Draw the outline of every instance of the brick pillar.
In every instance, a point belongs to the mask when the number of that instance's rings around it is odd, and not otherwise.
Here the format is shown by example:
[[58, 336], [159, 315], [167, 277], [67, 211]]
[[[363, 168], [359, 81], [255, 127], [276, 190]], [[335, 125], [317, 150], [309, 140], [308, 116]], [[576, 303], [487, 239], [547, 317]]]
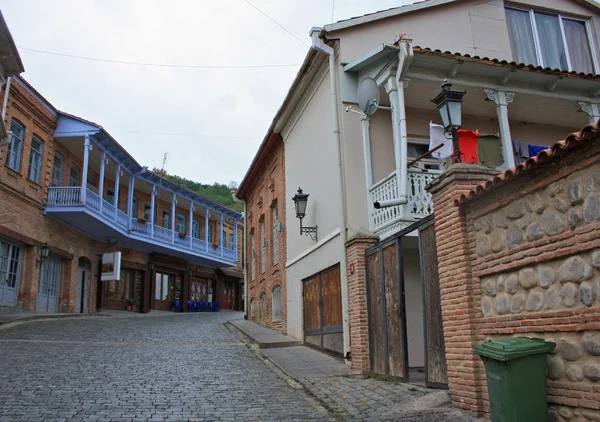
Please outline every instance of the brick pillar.
[[378, 242], [378, 237], [370, 235], [357, 235], [348, 240], [346, 244], [348, 284], [348, 296], [349, 302], [350, 326], [351, 366], [355, 369], [363, 371], [370, 371], [369, 341], [366, 286], [366, 267], [365, 250]]
[[433, 198], [441, 301], [449, 386], [449, 391], [452, 401], [459, 407], [479, 414], [483, 412], [483, 395], [486, 390], [484, 369], [480, 357], [474, 354], [473, 349], [478, 343], [475, 330], [475, 312], [479, 303], [475, 299], [481, 295], [479, 283], [473, 283], [470, 261], [470, 247], [467, 236], [467, 225], [462, 210], [453, 203], [462, 194], [466, 194], [477, 185], [488, 180], [499, 173], [484, 167], [468, 164], [455, 164], [427, 187]]

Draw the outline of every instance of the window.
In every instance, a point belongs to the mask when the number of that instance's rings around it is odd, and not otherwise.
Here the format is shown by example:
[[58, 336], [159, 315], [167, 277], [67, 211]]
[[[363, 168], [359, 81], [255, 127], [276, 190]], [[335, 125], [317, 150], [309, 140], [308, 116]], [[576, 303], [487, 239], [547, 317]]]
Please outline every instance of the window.
[[53, 167], [51, 184], [54, 186], [59, 186], [62, 182], [62, 178], [64, 159], [60, 153], [56, 152], [54, 156], [54, 160]]
[[150, 221], [151, 213], [151, 205], [149, 202], [145, 202], [144, 205], [144, 212], [143, 219], [147, 221]]
[[260, 296], [260, 312], [259, 319], [262, 320], [265, 318], [266, 318], [266, 296], [265, 292], [262, 292]]
[[280, 225], [278, 219], [278, 207], [276, 203], [272, 206], [272, 222], [273, 226], [272, 231], [272, 238], [273, 260], [273, 265], [278, 264], [279, 260], [279, 227]]
[[80, 185], [80, 169], [74, 164], [72, 164], [70, 170], [69, 185], [74, 187]]
[[98, 193], [97, 183], [97, 179], [93, 176], [88, 173], [87, 180], [87, 188], [94, 192], [94, 193]]
[[265, 224], [264, 217], [260, 222], [260, 231], [261, 253], [261, 273], [265, 273], [266, 271], [266, 248], [267, 244], [266, 239]]
[[256, 257], [255, 240], [254, 229], [252, 229], [251, 232], [250, 236], [251, 250], [251, 279], [253, 280], [255, 279], [256, 271]]
[[132, 204], [131, 215], [135, 218], [139, 217], [138, 216], [138, 198], [135, 196], [133, 196]]
[[226, 248], [227, 239], [227, 235], [225, 230], [222, 230], [221, 235], [221, 240], [220, 244], [224, 247], [222, 248]]
[[10, 131], [11, 133], [10, 142], [8, 148], [7, 160], [6, 165], [10, 168], [16, 171], [20, 171], [21, 160], [21, 156], [23, 144], [24, 134], [24, 127], [20, 123], [15, 120], [11, 121], [11, 127]]
[[169, 301], [180, 300], [181, 292], [181, 281], [178, 275], [176, 278], [173, 274], [169, 274], [157, 272], [155, 282], [155, 300]]
[[255, 300], [253, 297], [250, 301], [250, 316], [251, 320], [256, 320], [256, 311]]
[[200, 225], [199, 221], [195, 220], [193, 220], [192, 227], [192, 237], [199, 239], [200, 237]]
[[[6, 287], [16, 289], [18, 281], [22, 254], [21, 252], [21, 248], [12, 244], [0, 241], [0, 280], [5, 288]], [[0, 299], [0, 303], [2, 303], [1, 297]], [[14, 306], [14, 303], [10, 305]]]
[[514, 61], [520, 63], [529, 64], [556, 69], [590, 73], [594, 73], [594, 60], [592, 54], [592, 47], [588, 34], [587, 22], [583, 20], [555, 14], [515, 8], [506, 8], [506, 15], [510, 42]]
[[177, 231], [180, 233], [187, 233], [186, 222], [186, 217], [182, 214], [177, 214]]
[[272, 294], [272, 320], [281, 320], [282, 316], [281, 297], [281, 287], [276, 285], [273, 289]]
[[43, 143], [38, 137], [34, 136], [32, 138], [31, 145], [28, 174], [28, 178], [36, 183], [40, 183], [41, 166], [42, 162], [43, 150]]
[[118, 281], [112, 280], [107, 282], [107, 294], [108, 300], [124, 300], [129, 301], [133, 297], [134, 281], [134, 277], [135, 273], [131, 270], [127, 270], [123, 269], [120, 273], [120, 280]]
[[207, 241], [208, 243], [212, 243], [212, 226], [209, 224], [207, 228]]
[[163, 210], [162, 225], [165, 228], [170, 230], [171, 228], [171, 212], [167, 210]]
[[115, 193], [114, 189], [110, 188], [108, 188], [107, 191], [107, 202], [108, 202], [113, 205], [115, 204]]
[[234, 250], [235, 248], [235, 239], [234, 234], [230, 234], [229, 237], [229, 245], [231, 250]]

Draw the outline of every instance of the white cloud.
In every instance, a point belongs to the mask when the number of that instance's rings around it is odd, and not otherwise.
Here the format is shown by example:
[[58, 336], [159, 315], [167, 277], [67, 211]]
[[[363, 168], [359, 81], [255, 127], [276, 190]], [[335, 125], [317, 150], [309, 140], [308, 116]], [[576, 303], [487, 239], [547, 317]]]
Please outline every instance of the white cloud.
[[[205, 183], [240, 181], [260, 144], [297, 71], [296, 67], [252, 69], [192, 69], [123, 65], [53, 56], [19, 49], [26, 68], [25, 78], [58, 108], [101, 124], [142, 164], [159, 167], [164, 152], [170, 153], [166, 168], [171, 173]], [[81, 56], [131, 62], [206, 65], [300, 64], [309, 49], [242, 0], [170, 0], [0, 0], [0, 6], [17, 46]], [[310, 27], [328, 23], [331, 19], [332, 2], [319, 0], [253, 0], [254, 4], [308, 44]], [[411, 1], [371, 0], [336, 0], [335, 5], [335, 20], [397, 6]]]

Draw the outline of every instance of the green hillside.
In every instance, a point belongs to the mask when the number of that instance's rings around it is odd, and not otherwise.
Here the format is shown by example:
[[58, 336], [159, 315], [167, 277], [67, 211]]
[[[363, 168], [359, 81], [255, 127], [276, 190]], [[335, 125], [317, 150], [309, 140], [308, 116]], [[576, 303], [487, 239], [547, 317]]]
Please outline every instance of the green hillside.
[[234, 181], [227, 185], [216, 182], [211, 185], [195, 182], [191, 180], [174, 175], [169, 174], [165, 171], [161, 171], [160, 169], [154, 168], [152, 172], [159, 174], [173, 182], [208, 198], [222, 205], [226, 206], [239, 212], [243, 212], [243, 205], [239, 203], [234, 202], [230, 190], [230, 189], [238, 186]]

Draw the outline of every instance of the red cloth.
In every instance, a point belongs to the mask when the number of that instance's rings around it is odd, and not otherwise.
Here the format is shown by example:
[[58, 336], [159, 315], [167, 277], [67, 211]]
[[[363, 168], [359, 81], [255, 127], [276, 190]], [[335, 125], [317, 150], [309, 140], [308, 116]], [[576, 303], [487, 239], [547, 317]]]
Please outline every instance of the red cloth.
[[461, 156], [460, 158], [462, 163], [466, 163], [479, 164], [477, 151], [479, 132], [470, 130], [458, 129], [458, 143]]

